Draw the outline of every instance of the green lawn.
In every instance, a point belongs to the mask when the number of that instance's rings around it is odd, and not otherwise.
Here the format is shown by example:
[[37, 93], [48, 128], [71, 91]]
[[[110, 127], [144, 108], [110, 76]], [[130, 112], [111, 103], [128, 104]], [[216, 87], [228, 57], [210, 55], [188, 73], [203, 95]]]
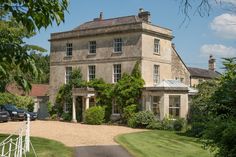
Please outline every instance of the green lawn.
[[198, 143], [196, 138], [192, 138], [178, 135], [173, 132], [165, 131], [149, 131], [145, 132], [135, 133], [121, 135], [116, 137], [116, 141], [124, 147], [135, 157], [212, 157], [214, 156], [208, 152], [210, 151], [205, 150], [202, 148], [200, 143]]
[[[31, 136], [31, 141], [33, 145], [35, 150], [38, 157], [72, 157], [73, 155], [73, 148], [67, 147], [63, 144], [59, 142], [42, 138], [32, 137]], [[7, 136], [8, 135], [4, 135], [0, 134], [0, 142], [4, 140]], [[34, 157], [34, 155], [31, 147], [31, 152], [26, 156]]]

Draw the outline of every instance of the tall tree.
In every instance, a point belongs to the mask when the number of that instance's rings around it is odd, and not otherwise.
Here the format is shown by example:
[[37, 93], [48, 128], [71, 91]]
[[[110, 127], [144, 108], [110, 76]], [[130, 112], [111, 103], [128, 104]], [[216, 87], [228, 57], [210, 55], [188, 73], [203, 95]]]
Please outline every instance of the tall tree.
[[5, 12], [9, 15], [13, 17], [18, 23], [22, 23], [27, 29], [29, 31], [35, 31], [36, 29], [47, 28], [50, 24], [51, 26], [54, 20], [59, 25], [63, 20], [64, 22], [64, 11], [67, 10], [68, 4], [69, 4], [69, 0], [1, 0], [0, 3], [0, 10], [4, 11]]
[[15, 1], [9, 0], [2, 0], [0, 3], [0, 39], [1, 37], [0, 46], [0, 91], [4, 91], [6, 85], [10, 82], [15, 82], [25, 90], [29, 90], [31, 86], [29, 82], [26, 78], [27, 74], [30, 74], [33, 78], [37, 78], [39, 75], [39, 71], [36, 66], [34, 58], [28, 54], [28, 52], [35, 51], [43, 51], [43, 49], [36, 46], [30, 46], [23, 42], [23, 38], [28, 38], [32, 36], [32, 32], [34, 32], [42, 28], [47, 28], [50, 24], [51, 26], [54, 20], [58, 24], [64, 21], [64, 13], [68, 6], [68, 0], [52, 0], [48, 1], [42, 0], [19, 0]]

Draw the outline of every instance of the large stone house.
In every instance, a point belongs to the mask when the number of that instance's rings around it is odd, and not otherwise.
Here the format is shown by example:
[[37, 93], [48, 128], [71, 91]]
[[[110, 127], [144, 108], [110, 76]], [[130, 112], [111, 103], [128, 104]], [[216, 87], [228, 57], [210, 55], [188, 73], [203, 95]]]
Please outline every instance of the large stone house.
[[[52, 33], [50, 40], [51, 45], [50, 60], [50, 101], [54, 104], [56, 94], [60, 86], [68, 82], [73, 68], [80, 68], [83, 75], [83, 79], [89, 81], [95, 78], [101, 78], [109, 83], [116, 83], [121, 77], [123, 73], [131, 73], [136, 61], [140, 61], [142, 77], [145, 82], [142, 94], [142, 110], [152, 110], [156, 114], [158, 118], [162, 119], [166, 116], [181, 117], [186, 117], [188, 112], [188, 96], [190, 80], [190, 74], [186, 66], [178, 54], [172, 41], [173, 37], [172, 30], [152, 24], [150, 19], [150, 12], [140, 9], [138, 15], [128, 16], [108, 19], [104, 19], [101, 12], [100, 17], [88, 22], [84, 23], [72, 30], [66, 32]], [[81, 108], [82, 112], [94, 104], [94, 99], [97, 93], [92, 89], [86, 88], [84, 89], [73, 89], [73, 121], [76, 121], [76, 108]], [[113, 115], [118, 115], [117, 105], [113, 104]]]
[[191, 87], [195, 87], [200, 83], [207, 80], [211, 80], [212, 79], [220, 76], [221, 75], [220, 73], [216, 71], [215, 58], [211, 55], [210, 55], [208, 63], [208, 69], [197, 68], [195, 67], [188, 67], [188, 69], [190, 73], [190, 85]]

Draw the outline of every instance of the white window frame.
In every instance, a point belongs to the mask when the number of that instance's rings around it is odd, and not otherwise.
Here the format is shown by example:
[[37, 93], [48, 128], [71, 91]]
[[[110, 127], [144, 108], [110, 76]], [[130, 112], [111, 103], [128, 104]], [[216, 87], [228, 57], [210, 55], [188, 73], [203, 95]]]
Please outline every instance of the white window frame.
[[65, 83], [68, 84], [71, 78], [72, 68], [73, 67], [66, 67], [65, 74]]
[[89, 41], [89, 54], [96, 54], [96, 51], [97, 45], [96, 41]]
[[[181, 116], [181, 96], [179, 95], [170, 95], [169, 97], [169, 116], [172, 116], [173, 118], [177, 118]], [[177, 113], [176, 109], [177, 111], [178, 109], [178, 115], [176, 115], [170, 114], [171, 112], [176, 114]], [[175, 99], [173, 100], [173, 104], [172, 105], [174, 106], [171, 106], [172, 101], [171, 100], [171, 99]], [[178, 101], [175, 100], [178, 99]]]
[[115, 38], [113, 42], [113, 48], [114, 46], [113, 52], [116, 53], [121, 53], [123, 49], [123, 42], [122, 38]]
[[115, 115], [120, 115], [121, 111], [120, 113], [120, 108], [118, 104], [117, 104], [115, 100], [113, 100], [112, 107], [112, 114]]
[[160, 66], [155, 64], [153, 66], [153, 84], [156, 85], [160, 82]]
[[117, 83], [121, 78], [121, 64], [113, 64], [113, 83]]
[[[161, 97], [159, 96], [155, 96], [157, 95], [153, 96], [152, 97], [152, 107], [151, 105], [152, 108], [151, 109], [154, 114], [154, 115], [159, 116], [160, 116], [160, 101]], [[156, 97], [156, 101], [155, 99]]]
[[159, 56], [160, 52], [160, 39], [155, 38], [154, 41], [154, 54], [158, 54]]
[[66, 102], [64, 105], [64, 109], [63, 109], [65, 113], [68, 113], [69, 111], [69, 104]]
[[66, 46], [66, 55], [67, 57], [71, 57], [73, 54], [73, 44], [71, 43], [67, 43]]
[[88, 81], [90, 81], [96, 78], [96, 66], [94, 65], [89, 65], [88, 68]]

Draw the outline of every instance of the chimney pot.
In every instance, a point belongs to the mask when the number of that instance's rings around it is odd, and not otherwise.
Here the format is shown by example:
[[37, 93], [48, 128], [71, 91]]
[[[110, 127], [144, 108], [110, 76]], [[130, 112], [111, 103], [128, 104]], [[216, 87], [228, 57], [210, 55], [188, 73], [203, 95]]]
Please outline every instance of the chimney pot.
[[209, 56], [208, 66], [209, 70], [214, 71], [215, 71], [216, 67], [215, 63], [215, 59], [212, 54]]
[[100, 12], [100, 14], [99, 19], [102, 20], [103, 18], [103, 12]]
[[138, 17], [141, 19], [143, 19], [141, 20], [147, 23], [151, 23], [150, 14], [150, 12], [148, 11], [144, 11], [144, 9], [142, 8], [139, 9]]

